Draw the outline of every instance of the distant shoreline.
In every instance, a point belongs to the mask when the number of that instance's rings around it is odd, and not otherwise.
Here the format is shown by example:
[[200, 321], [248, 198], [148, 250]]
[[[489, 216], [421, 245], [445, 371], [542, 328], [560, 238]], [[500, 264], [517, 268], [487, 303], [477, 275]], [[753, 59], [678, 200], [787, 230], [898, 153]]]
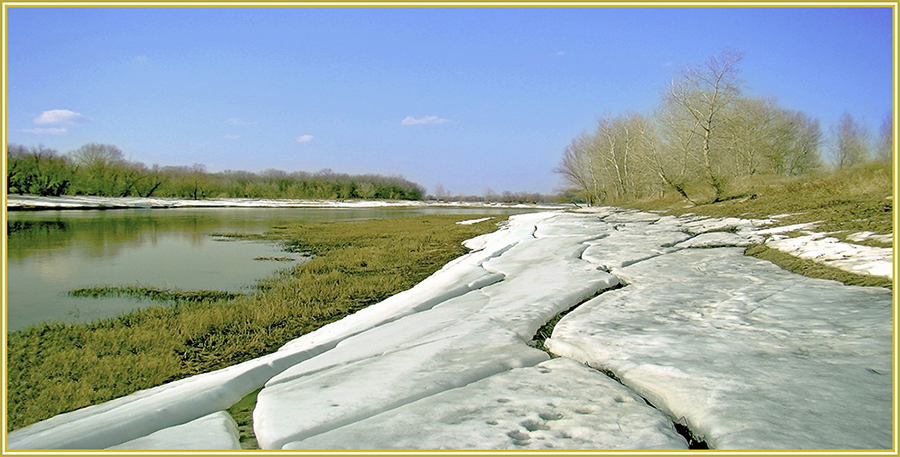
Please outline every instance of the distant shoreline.
[[321, 200], [287, 199], [225, 198], [194, 200], [167, 198], [137, 197], [62, 196], [58, 197], [47, 197], [31, 195], [7, 195], [6, 211], [75, 210], [102, 209], [155, 209], [178, 208], [360, 208], [396, 208], [453, 207], [527, 209], [563, 209], [572, 206], [560, 204], [515, 204], [503, 203], [428, 201], [400, 200]]

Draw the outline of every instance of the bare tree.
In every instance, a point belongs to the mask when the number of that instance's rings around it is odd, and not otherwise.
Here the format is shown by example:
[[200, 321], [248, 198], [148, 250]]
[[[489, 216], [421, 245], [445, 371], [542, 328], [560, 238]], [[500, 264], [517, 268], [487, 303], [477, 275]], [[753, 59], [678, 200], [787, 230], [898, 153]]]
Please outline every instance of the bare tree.
[[554, 171], [562, 175], [567, 186], [566, 190], [580, 197], [589, 205], [598, 204], [602, 199], [599, 181], [599, 166], [596, 157], [592, 150], [592, 137], [586, 133], [582, 133], [567, 146], [565, 150], [559, 166]]
[[715, 190], [715, 201], [720, 200], [724, 196], [728, 173], [723, 156], [726, 148], [722, 148], [720, 141], [724, 110], [732, 105], [741, 93], [737, 66], [743, 55], [737, 51], [725, 50], [720, 55], [709, 58], [703, 65], [689, 66], [671, 81], [664, 102], [678, 108], [686, 114], [692, 122], [690, 133], [699, 139], [699, 154], [705, 182]]
[[690, 203], [695, 204], [697, 202], [688, 195], [688, 187], [690, 183], [701, 178], [698, 172], [702, 167], [699, 155], [697, 153], [699, 138], [693, 133], [696, 121], [676, 103], [664, 96], [663, 102], [656, 112], [655, 117], [655, 135], [645, 135], [644, 139], [651, 142], [643, 147], [649, 154], [649, 162], [657, 175], [667, 187], [672, 188]]
[[777, 135], [779, 110], [773, 98], [755, 98], [742, 97], [735, 99], [724, 118], [723, 136], [728, 139], [723, 142], [722, 147], [727, 149], [732, 163], [732, 173], [742, 176], [750, 176], [760, 173], [768, 172], [775, 167], [774, 162], [781, 160], [776, 157], [780, 152], [775, 144], [778, 139]]
[[882, 124], [880, 128], [877, 149], [877, 158], [882, 161], [889, 163], [892, 161], [894, 146], [894, 134], [893, 130], [894, 126], [892, 113], [888, 113], [883, 119]]
[[820, 163], [818, 150], [822, 139], [818, 121], [811, 119], [804, 114], [783, 109], [778, 106], [774, 98], [752, 98], [742, 97], [736, 100], [726, 117], [728, 142], [722, 146], [732, 149], [731, 157], [735, 162], [734, 172], [741, 176], [749, 176], [761, 174], [796, 175], [809, 172], [819, 167]]
[[794, 112], [782, 110], [777, 118], [776, 142], [771, 157], [773, 172], [792, 176], [814, 172], [822, 167], [821, 155], [819, 151], [823, 137], [818, 120], [812, 118], [801, 112]]
[[841, 169], [849, 167], [867, 161], [869, 154], [868, 140], [869, 134], [865, 126], [856, 121], [848, 112], [844, 112], [841, 116], [837, 127], [833, 130], [832, 159], [836, 168]]
[[124, 154], [121, 149], [114, 145], [94, 143], [89, 143], [72, 152], [71, 155], [73, 159], [77, 164], [90, 168], [101, 168], [119, 164], [125, 161]]

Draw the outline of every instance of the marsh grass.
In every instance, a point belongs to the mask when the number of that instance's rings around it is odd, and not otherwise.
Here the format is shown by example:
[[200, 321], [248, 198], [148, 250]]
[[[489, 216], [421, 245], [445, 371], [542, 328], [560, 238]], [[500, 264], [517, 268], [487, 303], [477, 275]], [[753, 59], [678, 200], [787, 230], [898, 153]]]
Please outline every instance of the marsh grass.
[[[117, 317], [86, 324], [47, 324], [9, 333], [7, 347], [7, 429], [12, 430], [63, 413], [189, 376], [222, 368], [270, 353], [291, 340], [415, 285], [451, 260], [467, 252], [461, 241], [497, 229], [494, 221], [461, 226], [454, 222], [479, 216], [435, 215], [383, 220], [308, 223], [271, 230], [264, 238], [283, 241], [290, 250], [313, 253], [311, 260], [285, 268], [276, 275], [259, 281], [255, 292], [224, 300], [206, 295], [197, 300], [177, 300], [175, 304], [155, 305]], [[103, 293], [130, 294], [126, 288], [112, 288]]]
[[140, 301], [147, 300], [159, 303], [200, 302], [207, 301], [211, 302], [233, 300], [244, 296], [244, 294], [224, 291], [206, 290], [195, 290], [183, 291], [175, 289], [166, 289], [136, 285], [137, 286], [109, 286], [101, 285], [69, 291], [68, 295], [73, 297], [88, 298], [124, 297]]

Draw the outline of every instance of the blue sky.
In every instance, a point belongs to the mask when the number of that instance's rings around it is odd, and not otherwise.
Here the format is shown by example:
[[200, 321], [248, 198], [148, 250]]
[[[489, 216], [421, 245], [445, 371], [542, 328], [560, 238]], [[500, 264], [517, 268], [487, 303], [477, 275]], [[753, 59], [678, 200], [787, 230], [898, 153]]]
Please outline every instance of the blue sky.
[[453, 194], [483, 194], [487, 189], [551, 193], [559, 186], [559, 176], [552, 172], [567, 145], [580, 132], [593, 129], [599, 116], [632, 111], [650, 115], [673, 72], [732, 47], [746, 54], [739, 67], [749, 95], [773, 95], [782, 107], [802, 111], [820, 120], [825, 131], [846, 111], [867, 124], [874, 135], [893, 106], [893, 13], [891, 8], [703, 7], [458, 7], [454, 8], [220, 7], [4, 7], [6, 11], [6, 142], [45, 146], [67, 152], [89, 142], [116, 144], [131, 160], [160, 165], [206, 164], [208, 171], [276, 169], [402, 175], [433, 192], [438, 183]]

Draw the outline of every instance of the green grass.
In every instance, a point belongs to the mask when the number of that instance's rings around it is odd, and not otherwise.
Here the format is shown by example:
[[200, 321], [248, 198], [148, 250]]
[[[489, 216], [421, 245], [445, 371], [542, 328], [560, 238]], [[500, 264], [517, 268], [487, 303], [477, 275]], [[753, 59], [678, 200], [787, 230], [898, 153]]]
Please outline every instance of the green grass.
[[[676, 215], [692, 214], [714, 217], [734, 217], [764, 219], [776, 215], [789, 215], [778, 218], [778, 226], [811, 222], [819, 222], [813, 230], [827, 233], [846, 242], [846, 237], [854, 232], [869, 231], [881, 234], [892, 234], [894, 221], [893, 204], [893, 168], [887, 164], [870, 163], [834, 173], [791, 178], [781, 177], [755, 177], [751, 180], [732, 184], [732, 198], [712, 204], [690, 205], [672, 195], [657, 199], [635, 202], [626, 206]], [[848, 284], [892, 287], [892, 281], [848, 272], [791, 256], [763, 246], [754, 246], [747, 250], [746, 254], [771, 261], [788, 270], [808, 276], [836, 280]], [[893, 247], [890, 243], [868, 241], [857, 243], [880, 247]], [[787, 233], [794, 237], [798, 233]]]
[[[260, 281], [254, 294], [225, 300], [203, 293], [196, 301], [175, 299], [174, 304], [150, 306], [115, 318], [83, 324], [33, 326], [7, 335], [7, 422], [9, 431], [66, 412], [200, 373], [207, 372], [265, 355], [291, 340], [415, 285], [451, 260], [467, 252], [461, 241], [497, 229], [495, 220], [464, 226], [454, 222], [479, 216], [437, 215], [383, 220], [310, 223], [276, 229], [266, 235], [267, 239], [282, 240], [290, 250], [314, 254], [310, 260], [284, 269], [280, 274]], [[128, 287], [107, 287], [97, 293], [153, 295], [160, 290], [129, 291]]]
[[242, 449], [258, 449], [258, 445], [253, 428], [252, 414], [256, 404], [257, 396], [262, 389], [262, 387], [247, 395], [230, 407], [227, 411], [232, 417], [238, 425], [239, 439]]

